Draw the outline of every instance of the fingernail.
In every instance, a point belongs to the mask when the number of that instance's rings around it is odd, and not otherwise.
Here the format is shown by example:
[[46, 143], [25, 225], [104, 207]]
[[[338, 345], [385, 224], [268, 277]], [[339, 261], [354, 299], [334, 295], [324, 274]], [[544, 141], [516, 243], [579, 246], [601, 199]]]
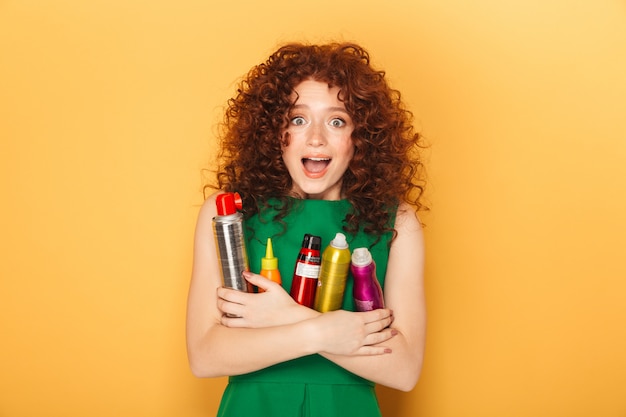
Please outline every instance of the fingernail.
[[392, 353], [392, 350], [390, 348], [386, 348], [384, 352], [387, 353]]
[[391, 334], [393, 336], [394, 336], [398, 334], [398, 331], [394, 329], [392, 329]]

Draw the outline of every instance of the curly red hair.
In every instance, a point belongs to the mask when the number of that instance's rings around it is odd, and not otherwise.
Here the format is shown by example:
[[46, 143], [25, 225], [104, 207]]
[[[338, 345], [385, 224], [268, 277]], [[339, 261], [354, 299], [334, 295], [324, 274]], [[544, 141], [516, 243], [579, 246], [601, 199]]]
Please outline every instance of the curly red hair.
[[235, 97], [229, 100], [221, 130], [220, 163], [217, 175], [218, 188], [227, 191], [237, 191], [242, 195], [247, 217], [252, 215], [268, 204], [268, 199], [275, 198], [282, 202], [278, 219], [282, 218], [289, 209], [293, 183], [281, 156], [281, 141], [288, 122], [288, 115], [293, 103], [292, 93], [297, 85], [308, 78], [340, 88], [339, 99], [343, 101], [355, 127], [353, 132], [354, 156], [342, 180], [342, 193], [352, 203], [354, 211], [347, 216], [345, 230], [352, 234], [361, 228], [366, 232], [378, 235], [393, 230], [390, 226], [390, 209], [405, 201], [415, 206], [417, 210], [424, 208], [421, 202], [424, 184], [422, 163], [419, 154], [421, 137], [413, 129], [411, 112], [405, 109], [398, 91], [390, 88], [385, 79], [385, 72], [372, 68], [368, 52], [358, 45], [351, 43], [335, 43], [320, 45], [291, 43], [281, 47], [263, 63], [252, 68], [240, 83]]

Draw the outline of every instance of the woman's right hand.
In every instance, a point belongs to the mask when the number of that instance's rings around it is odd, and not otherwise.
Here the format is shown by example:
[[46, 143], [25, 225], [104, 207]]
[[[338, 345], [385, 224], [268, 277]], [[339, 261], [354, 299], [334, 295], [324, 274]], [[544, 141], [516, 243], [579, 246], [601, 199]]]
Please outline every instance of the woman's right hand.
[[217, 306], [222, 315], [221, 324], [227, 327], [236, 328], [260, 328], [280, 326], [296, 323], [316, 316], [320, 313], [298, 304], [293, 299], [279, 284], [275, 283], [260, 275], [244, 271], [243, 276], [249, 283], [262, 289], [263, 293], [247, 293], [223, 287], [217, 288]]
[[310, 320], [315, 323], [316, 335], [319, 339], [319, 352], [337, 355], [352, 356], [359, 356], [378, 355], [391, 353], [391, 349], [380, 344], [387, 341], [397, 334], [396, 330], [388, 327], [393, 321], [392, 311], [388, 309], [379, 309], [374, 311], [364, 312], [352, 312], [341, 310], [328, 312]]

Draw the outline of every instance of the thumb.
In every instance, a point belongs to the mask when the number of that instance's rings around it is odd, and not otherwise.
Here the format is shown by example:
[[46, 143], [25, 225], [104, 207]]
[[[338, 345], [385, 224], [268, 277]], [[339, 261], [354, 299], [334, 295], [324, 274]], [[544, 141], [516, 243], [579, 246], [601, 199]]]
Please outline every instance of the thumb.
[[244, 271], [242, 274], [245, 279], [250, 283], [258, 288], [259, 292], [263, 292], [269, 289], [274, 283], [270, 280], [258, 274], [255, 274], [249, 271]]

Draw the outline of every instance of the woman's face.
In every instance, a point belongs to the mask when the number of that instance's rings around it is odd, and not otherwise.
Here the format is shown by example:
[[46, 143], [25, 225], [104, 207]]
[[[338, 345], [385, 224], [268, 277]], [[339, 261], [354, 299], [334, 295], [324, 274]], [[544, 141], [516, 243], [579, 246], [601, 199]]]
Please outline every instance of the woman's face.
[[338, 98], [339, 88], [335, 87], [329, 88], [327, 83], [310, 80], [305, 80], [295, 87], [294, 105], [289, 115], [289, 124], [286, 132], [289, 136], [289, 145], [282, 145], [282, 157], [292, 179], [293, 191], [304, 198], [332, 200], [341, 199], [342, 178], [354, 154], [354, 148], [351, 137], [354, 125], [342, 102]]

